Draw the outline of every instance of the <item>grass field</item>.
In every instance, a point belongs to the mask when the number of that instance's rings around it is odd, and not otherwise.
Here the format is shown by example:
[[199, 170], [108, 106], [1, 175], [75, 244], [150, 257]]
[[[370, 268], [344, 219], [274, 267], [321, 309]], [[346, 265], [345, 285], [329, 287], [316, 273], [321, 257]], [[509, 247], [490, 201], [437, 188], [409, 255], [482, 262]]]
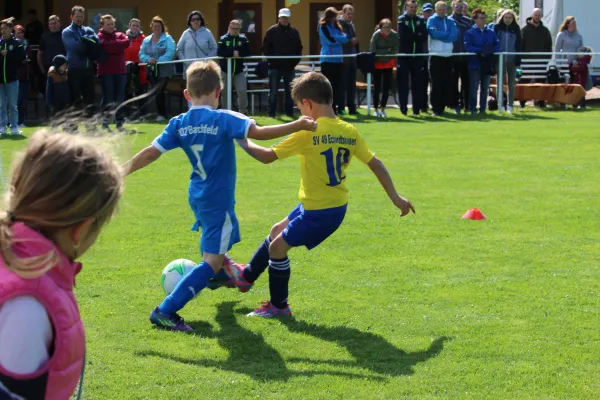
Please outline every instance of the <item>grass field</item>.
[[[388, 122], [349, 118], [389, 169], [400, 192], [412, 201], [418, 213], [401, 219], [370, 171], [356, 160], [349, 169], [350, 204], [346, 220], [338, 232], [312, 252], [297, 248], [291, 253], [292, 271], [290, 301], [295, 319], [267, 320], [244, 317], [261, 300], [268, 299], [267, 275], [246, 295], [233, 290], [205, 291], [180, 313], [197, 330], [192, 335], [154, 330], [147, 319], [150, 312], [164, 297], [159, 283], [162, 267], [175, 258], [199, 260], [198, 235], [190, 230], [194, 220], [186, 202], [190, 168], [182, 152], [169, 153], [152, 166], [128, 178], [120, 213], [102, 234], [97, 245], [86, 255], [76, 290], [87, 332], [87, 366], [83, 390], [85, 399], [311, 399], [488, 398], [492, 399], [563, 398], [596, 398], [600, 392], [600, 184], [600, 110], [581, 112], [536, 112], [528, 109], [513, 117], [494, 115], [471, 122], [470, 117], [404, 118], [396, 111]], [[299, 169], [297, 159], [264, 166], [238, 151], [237, 211], [243, 240], [229, 253], [240, 262], [246, 262], [272, 226], [297, 204]], [[148, 144], [160, 130], [160, 125], [139, 125], [140, 134], [125, 138], [131, 153]], [[0, 151], [5, 165], [25, 141], [0, 139]], [[462, 220], [461, 215], [470, 207], [479, 207], [489, 218], [484, 221]]]

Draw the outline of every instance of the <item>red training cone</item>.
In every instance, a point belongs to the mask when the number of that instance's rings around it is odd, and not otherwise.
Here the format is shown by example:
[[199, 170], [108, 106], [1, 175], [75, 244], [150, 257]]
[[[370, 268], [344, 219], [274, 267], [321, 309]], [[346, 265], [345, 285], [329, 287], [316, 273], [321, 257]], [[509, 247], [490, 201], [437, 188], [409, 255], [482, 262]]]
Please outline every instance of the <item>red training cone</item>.
[[482, 220], [486, 219], [486, 216], [477, 208], [471, 208], [461, 217], [464, 219], [478, 220]]

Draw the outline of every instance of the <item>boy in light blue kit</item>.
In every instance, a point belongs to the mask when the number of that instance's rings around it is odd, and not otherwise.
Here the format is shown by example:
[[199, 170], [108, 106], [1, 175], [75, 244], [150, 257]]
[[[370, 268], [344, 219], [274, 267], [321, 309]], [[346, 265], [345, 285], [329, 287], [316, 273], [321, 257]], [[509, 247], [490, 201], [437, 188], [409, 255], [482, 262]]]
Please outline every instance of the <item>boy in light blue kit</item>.
[[220, 68], [215, 62], [194, 62], [187, 70], [187, 88], [183, 93], [192, 106], [188, 112], [171, 119], [162, 134], [124, 166], [126, 174], [131, 174], [157, 160], [163, 153], [181, 147], [188, 157], [193, 168], [189, 188], [189, 203], [197, 221], [192, 229], [197, 231], [202, 227], [201, 248], [204, 260], [180, 281], [173, 291], [150, 315], [150, 321], [157, 326], [174, 330], [192, 330], [177, 313], [181, 309], [206, 286], [211, 277], [220, 271], [223, 265], [225, 253], [240, 241], [240, 232], [234, 209], [235, 199], [236, 166], [234, 140], [252, 139], [267, 140], [285, 136], [301, 130], [316, 131], [316, 122], [305, 116], [296, 121], [278, 126], [258, 127], [253, 120], [241, 114], [225, 110], [216, 110], [222, 87]]

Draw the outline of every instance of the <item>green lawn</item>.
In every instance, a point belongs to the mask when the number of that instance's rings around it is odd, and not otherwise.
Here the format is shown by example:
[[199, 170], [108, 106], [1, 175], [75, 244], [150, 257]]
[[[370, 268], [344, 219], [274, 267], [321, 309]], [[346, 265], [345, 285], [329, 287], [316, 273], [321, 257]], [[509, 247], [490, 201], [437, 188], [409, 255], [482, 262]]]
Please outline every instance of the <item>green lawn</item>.
[[[85, 399], [308, 399], [491, 398], [596, 398], [600, 390], [600, 244], [600, 110], [581, 112], [520, 111], [516, 116], [421, 118], [404, 118], [395, 110], [387, 123], [368, 118], [353, 121], [370, 146], [387, 165], [400, 192], [412, 201], [418, 213], [401, 219], [370, 171], [356, 160], [347, 172], [351, 200], [346, 220], [338, 232], [311, 253], [301, 248], [291, 252], [292, 270], [290, 301], [295, 320], [265, 320], [244, 316], [268, 296], [268, 280], [265, 274], [249, 294], [225, 289], [204, 292], [180, 313], [196, 330], [195, 334], [174, 333], [153, 329], [148, 320], [149, 312], [164, 298], [160, 285], [161, 268], [176, 257], [199, 260], [198, 235], [190, 230], [194, 220], [186, 202], [190, 168], [182, 152], [172, 152], [148, 168], [128, 178], [119, 216], [104, 231], [97, 245], [86, 256], [76, 290], [87, 332], [87, 366], [84, 387]], [[246, 263], [273, 223], [281, 219], [297, 204], [299, 162], [291, 160], [264, 166], [238, 151], [237, 213], [244, 239], [229, 253], [240, 262]], [[129, 155], [149, 143], [160, 132], [160, 125], [139, 125], [139, 134], [126, 138], [121, 152]], [[25, 141], [0, 140], [0, 151], [5, 165]], [[484, 221], [462, 220], [461, 215], [470, 207], [478, 207], [489, 217]]]

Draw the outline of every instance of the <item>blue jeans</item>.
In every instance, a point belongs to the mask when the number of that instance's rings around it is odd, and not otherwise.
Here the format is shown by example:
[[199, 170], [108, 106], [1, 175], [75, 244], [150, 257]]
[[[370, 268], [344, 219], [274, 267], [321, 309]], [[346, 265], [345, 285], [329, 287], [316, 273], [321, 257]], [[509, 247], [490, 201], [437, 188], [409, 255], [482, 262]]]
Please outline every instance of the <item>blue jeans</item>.
[[[99, 76], [102, 90], [102, 109], [105, 114], [103, 125], [106, 126], [110, 123], [109, 113], [124, 101], [127, 78], [127, 74], [107, 74]], [[117, 127], [122, 127], [124, 120], [124, 112], [120, 112], [115, 115], [116, 123]]]
[[276, 115], [279, 84], [283, 77], [285, 102], [285, 114], [289, 116], [293, 116], [293, 109], [294, 103], [291, 97], [290, 85], [295, 76], [294, 70], [269, 69], [269, 90], [270, 88], [268, 103], [268, 114], [272, 116]]
[[24, 124], [28, 101], [29, 97], [30, 87], [30, 83], [28, 82], [20, 81], [19, 84], [18, 110], [18, 125]]
[[469, 103], [470, 111], [473, 112], [477, 111], [477, 94], [479, 87], [480, 89], [479, 104], [480, 108], [480, 112], [484, 112], [487, 108], [487, 104], [488, 92], [491, 80], [491, 75], [482, 75], [479, 69], [476, 70], [469, 70]]
[[4, 132], [9, 122], [11, 131], [18, 132], [18, 106], [19, 84], [18, 80], [5, 84], [0, 84], [0, 131]]

